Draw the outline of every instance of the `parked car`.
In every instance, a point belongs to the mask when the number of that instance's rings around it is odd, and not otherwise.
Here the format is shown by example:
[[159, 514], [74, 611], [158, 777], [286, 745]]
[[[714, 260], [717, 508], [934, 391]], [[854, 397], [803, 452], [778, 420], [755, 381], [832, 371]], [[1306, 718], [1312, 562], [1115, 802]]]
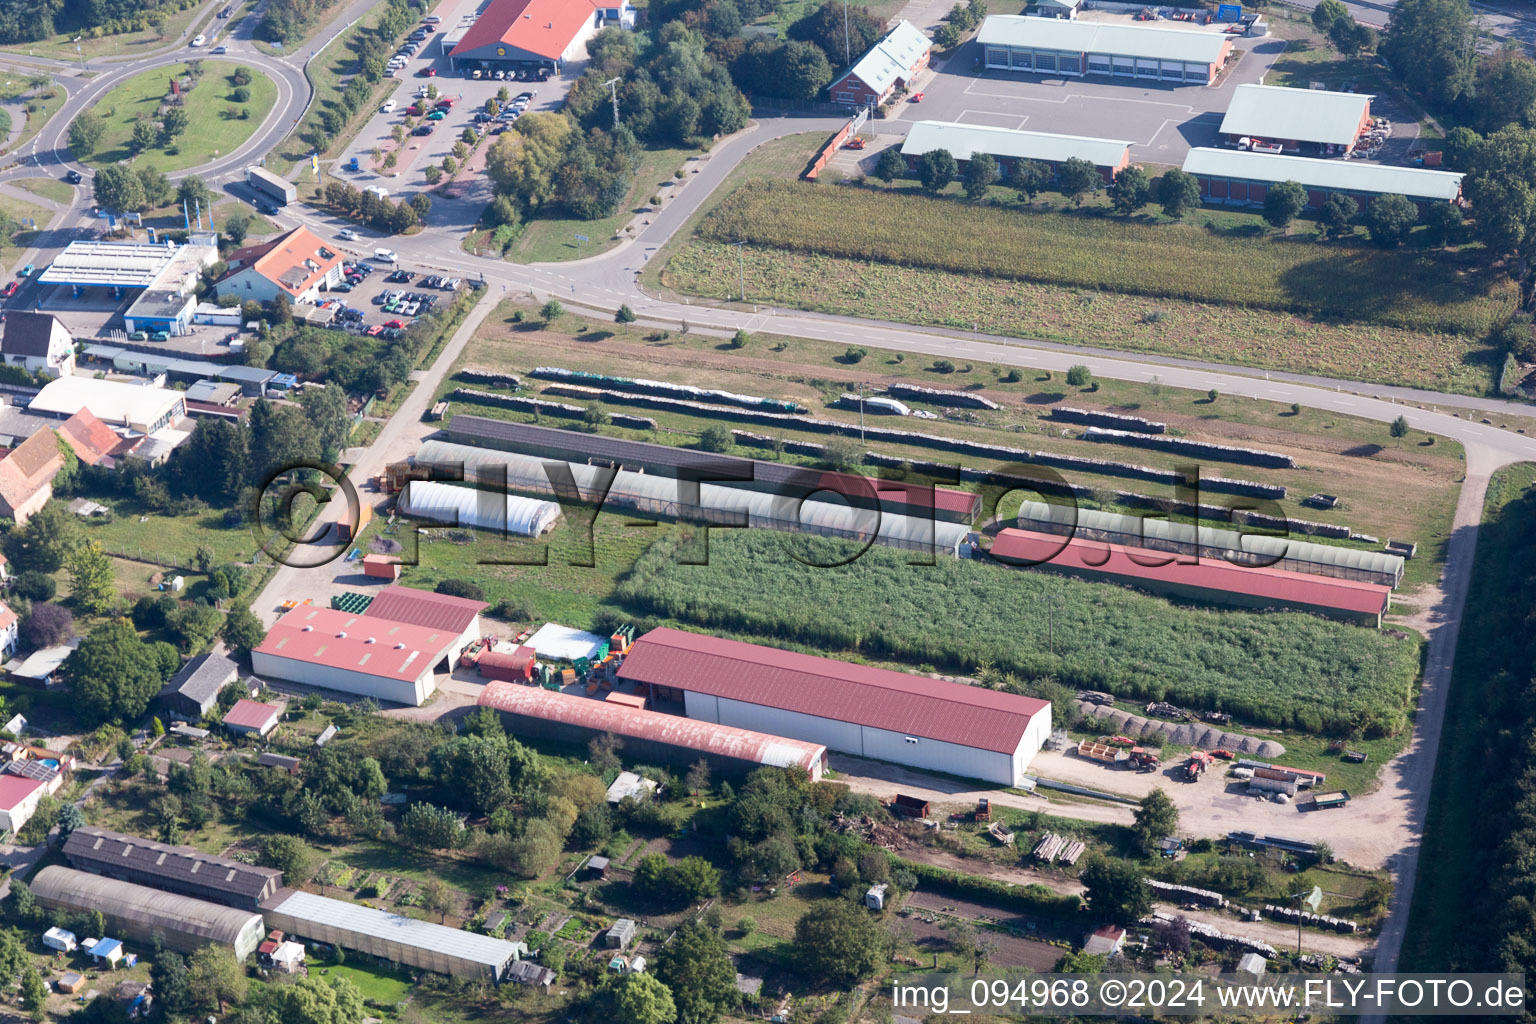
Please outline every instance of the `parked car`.
[[447, 115], [443, 110], [436, 110], [426, 115], [426, 120], [433, 122], [444, 120], [447, 116]]
[[356, 240], [358, 237], [356, 231], [350, 228], [343, 228], [337, 232], [337, 237], [343, 240]]
[[441, 17], [437, 15], [429, 15], [423, 19], [423, 24], [434, 25], [441, 22]]
[[372, 325], [363, 333], [369, 337], [376, 337], [382, 334], [384, 330], [383, 325]]
[[428, 33], [434, 33], [436, 30], [434, 26], [429, 24], [421, 26], [420, 31]]
[[27, 278], [31, 277], [35, 270], [35, 264], [27, 264], [19, 273], [19, 277], [23, 278]]
[[412, 133], [413, 136], [428, 136], [432, 134], [432, 125], [428, 124], [423, 124], [415, 128]]
[[413, 277], [409, 272], [402, 270], [397, 270], [386, 277], [385, 280], [394, 283], [409, 283]]
[[396, 108], [396, 102], [392, 99], [385, 102], [381, 107], [381, 112], [387, 114], [392, 113]]
[[9, 281], [3, 290], [4, 297], [10, 297], [15, 295], [20, 286], [20, 282], [16, 280]]
[[134, 331], [128, 335], [128, 339], [132, 341], [144, 341], [148, 340], [148, 333], [144, 331]]
[[416, 74], [417, 77], [426, 78], [436, 77], [436, 73], [435, 69], [430, 67], [425, 67], [418, 70]]
[[531, 91], [524, 91], [513, 97], [514, 101], [530, 101], [534, 99], [536, 94]]
[[925, 92], [918, 92], [911, 95], [910, 102], [915, 103], [922, 102], [925, 98]]
[[387, 329], [402, 329], [405, 325], [403, 321], [396, 319], [388, 322], [383, 326]]
[[443, 290], [450, 291], [456, 291], [459, 287], [461, 283], [461, 279], [457, 278], [452, 278], [443, 285]]
[[405, 109], [405, 113], [409, 116], [415, 117], [420, 116], [425, 112], [425, 108], [419, 104], [414, 103]]
[[345, 293], [350, 292], [354, 289], [354, 285], [350, 282], [344, 282], [334, 286], [330, 290], [334, 292], [341, 292]]

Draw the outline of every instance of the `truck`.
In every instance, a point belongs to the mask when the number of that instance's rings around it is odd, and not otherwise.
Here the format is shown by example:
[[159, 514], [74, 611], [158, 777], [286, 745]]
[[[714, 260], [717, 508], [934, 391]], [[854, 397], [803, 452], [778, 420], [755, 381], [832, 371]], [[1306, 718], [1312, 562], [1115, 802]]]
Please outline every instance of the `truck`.
[[260, 194], [283, 206], [297, 199], [297, 189], [292, 183], [263, 168], [254, 166], [246, 169], [246, 183]]

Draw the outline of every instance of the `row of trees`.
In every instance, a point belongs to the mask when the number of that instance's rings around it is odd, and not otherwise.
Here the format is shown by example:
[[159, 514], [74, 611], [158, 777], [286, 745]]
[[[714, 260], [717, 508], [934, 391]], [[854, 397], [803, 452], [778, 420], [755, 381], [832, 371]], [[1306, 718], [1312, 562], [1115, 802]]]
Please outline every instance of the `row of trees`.
[[396, 234], [405, 232], [423, 222], [431, 207], [431, 198], [423, 193], [416, 193], [406, 200], [394, 201], [346, 182], [329, 181], [322, 190], [322, 198], [327, 207], [338, 215], [373, 228], [383, 233]]
[[196, 0], [38, 0], [34, 3], [23, 0], [0, 0], [0, 45], [31, 42], [66, 33], [94, 38], [152, 28], [162, 35], [172, 13], [196, 6]]
[[521, 218], [562, 209], [576, 218], [593, 219], [609, 216], [621, 206], [634, 180], [640, 154], [637, 139], [626, 123], [612, 131], [594, 127], [584, 131], [564, 113], [531, 113], [517, 120], [514, 131], [503, 134], [487, 152], [485, 170], [498, 192], [486, 217], [491, 226], [517, 224]]

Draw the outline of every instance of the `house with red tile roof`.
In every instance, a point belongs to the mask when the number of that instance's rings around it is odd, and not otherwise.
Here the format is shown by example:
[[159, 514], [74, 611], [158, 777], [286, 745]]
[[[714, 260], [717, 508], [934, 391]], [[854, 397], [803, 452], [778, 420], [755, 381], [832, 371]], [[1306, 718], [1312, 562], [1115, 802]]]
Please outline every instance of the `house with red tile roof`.
[[58, 433], [75, 453], [81, 463], [90, 466], [102, 465], [111, 469], [116, 463], [112, 453], [121, 443], [123, 439], [88, 409], [83, 408], [59, 426]]
[[222, 718], [222, 725], [229, 731], [238, 735], [255, 735], [259, 737], [265, 737], [277, 726], [282, 710], [280, 706], [242, 698], [236, 702]]
[[896, 671], [667, 628], [657, 628], [638, 638], [616, 674], [662, 703], [681, 702], [687, 717], [820, 744], [834, 751], [1013, 786], [1023, 784], [1026, 766], [1050, 734], [1051, 706], [1048, 701]]
[[15, 651], [19, 641], [19, 616], [7, 605], [0, 601], [0, 655], [8, 656]]
[[567, 62], [585, 59], [587, 43], [599, 29], [608, 25], [634, 26], [634, 8], [625, 0], [493, 0], [448, 54], [453, 68], [460, 72], [546, 69], [557, 73]]
[[0, 831], [16, 832], [20, 830], [36, 811], [41, 798], [47, 791], [46, 784], [42, 780], [7, 774], [0, 774]]
[[0, 459], [0, 514], [11, 516], [18, 526], [24, 525], [28, 518], [43, 507], [52, 496], [52, 481], [64, 464], [64, 457], [59, 448], [58, 436], [53, 430], [43, 429], [38, 431]]
[[319, 301], [321, 291], [343, 282], [343, 255], [337, 246], [321, 239], [307, 228], [299, 226], [267, 242], [235, 251], [226, 260], [228, 269], [215, 285], [219, 297], [231, 295], [242, 301], [273, 302], [281, 293], [292, 303]]

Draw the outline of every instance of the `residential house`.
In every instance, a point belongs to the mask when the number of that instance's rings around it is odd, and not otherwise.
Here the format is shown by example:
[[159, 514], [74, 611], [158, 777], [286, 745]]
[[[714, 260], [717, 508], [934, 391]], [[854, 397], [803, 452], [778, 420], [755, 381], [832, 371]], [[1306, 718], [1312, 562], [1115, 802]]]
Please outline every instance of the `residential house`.
[[228, 684], [237, 680], [239, 668], [236, 663], [223, 655], [211, 652], [189, 660], [182, 667], [163, 688], [159, 695], [162, 705], [173, 713], [178, 713], [192, 720], [202, 718], [214, 708], [219, 692]]
[[20, 527], [52, 497], [52, 481], [65, 462], [54, 431], [45, 429], [38, 431], [0, 459], [0, 515], [9, 515]]
[[264, 738], [277, 726], [282, 710], [279, 706], [251, 700], [241, 699], [223, 716], [222, 723], [226, 730], [238, 735], [253, 735]]
[[43, 781], [6, 773], [0, 775], [0, 831], [15, 833], [23, 827], [36, 811], [41, 798], [47, 793], [47, 786]]
[[321, 239], [307, 228], [300, 226], [259, 245], [247, 247], [234, 252], [226, 260], [228, 269], [215, 285], [219, 297], [232, 295], [242, 301], [273, 302], [281, 294], [291, 303], [315, 303], [320, 301], [320, 293], [343, 281], [343, 255], [338, 247]]
[[31, 373], [42, 373], [53, 378], [73, 374], [75, 367], [75, 352], [73, 339], [65, 326], [51, 314], [22, 310], [9, 310], [4, 324], [3, 340], [0, 340], [0, 354], [7, 365], [19, 366]]
[[903, 20], [828, 87], [832, 102], [854, 104], [862, 107], [877, 106], [885, 102], [899, 88], [907, 88], [918, 74], [929, 65], [932, 41], [910, 22]]
[[124, 441], [121, 437], [88, 409], [82, 408], [58, 427], [59, 436], [68, 444], [82, 464], [89, 466], [102, 465], [112, 469], [116, 463], [113, 453]]
[[[0, 654], [8, 658], [16, 649], [19, 642], [19, 616], [4, 603], [0, 601]], [[25, 728], [25, 719], [21, 720], [21, 727]]]

